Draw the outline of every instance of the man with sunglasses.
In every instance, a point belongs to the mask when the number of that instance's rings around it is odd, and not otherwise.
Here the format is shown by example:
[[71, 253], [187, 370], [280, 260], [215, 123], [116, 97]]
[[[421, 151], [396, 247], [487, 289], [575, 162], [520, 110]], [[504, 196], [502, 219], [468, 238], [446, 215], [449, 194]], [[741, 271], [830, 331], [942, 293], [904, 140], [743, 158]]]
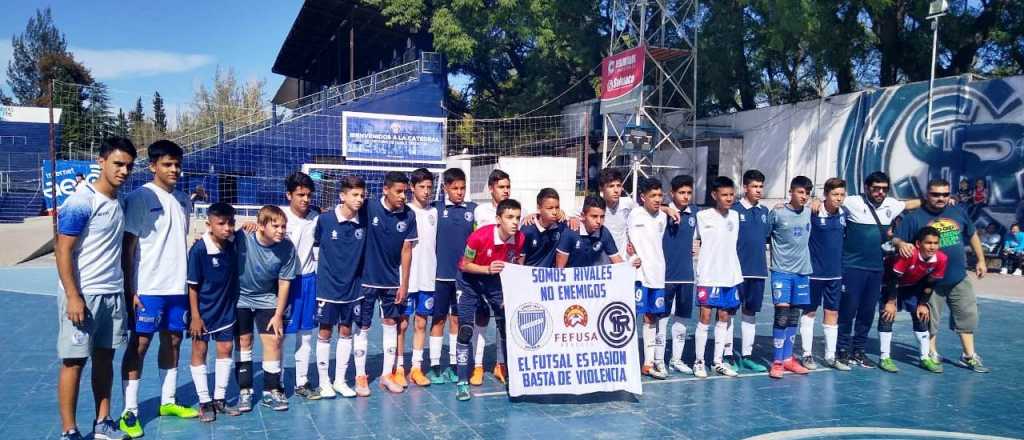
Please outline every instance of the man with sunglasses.
[[944, 275], [934, 286], [934, 293], [929, 301], [931, 311], [930, 328], [930, 356], [937, 362], [941, 360], [936, 349], [936, 340], [943, 303], [948, 304], [951, 316], [949, 327], [959, 335], [963, 350], [958, 362], [960, 366], [981, 373], [990, 371], [982, 363], [981, 358], [975, 351], [973, 334], [978, 324], [978, 311], [975, 293], [967, 273], [965, 242], [969, 242], [978, 260], [974, 270], [978, 278], [982, 278], [987, 270], [984, 254], [974, 225], [963, 209], [950, 203], [950, 183], [943, 179], [934, 179], [929, 182], [923, 208], [905, 213], [895, 229], [893, 242], [905, 258], [913, 253], [913, 238], [921, 228], [930, 226], [938, 230], [940, 235], [939, 247], [948, 257], [947, 268]]

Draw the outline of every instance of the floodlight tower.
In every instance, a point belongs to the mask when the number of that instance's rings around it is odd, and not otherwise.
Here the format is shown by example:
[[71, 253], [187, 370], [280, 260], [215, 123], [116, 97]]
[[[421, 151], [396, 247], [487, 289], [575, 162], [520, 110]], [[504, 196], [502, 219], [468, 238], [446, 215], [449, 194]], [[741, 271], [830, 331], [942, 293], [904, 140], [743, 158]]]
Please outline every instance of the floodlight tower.
[[[629, 170], [635, 195], [639, 176], [649, 176], [647, 172], [666, 167], [653, 164], [654, 152], [669, 146], [678, 150], [690, 145], [693, 156], [691, 163], [696, 165], [696, 128], [698, 0], [612, 0], [610, 15], [612, 23], [609, 44], [609, 56], [602, 65], [602, 89], [601, 110], [603, 121], [602, 167], [613, 165], [620, 156], [628, 155], [631, 164]], [[642, 81], [630, 96], [618, 97], [612, 102], [606, 97], [606, 81], [623, 62], [614, 63], [617, 54], [624, 54], [631, 50], [642, 54]]]

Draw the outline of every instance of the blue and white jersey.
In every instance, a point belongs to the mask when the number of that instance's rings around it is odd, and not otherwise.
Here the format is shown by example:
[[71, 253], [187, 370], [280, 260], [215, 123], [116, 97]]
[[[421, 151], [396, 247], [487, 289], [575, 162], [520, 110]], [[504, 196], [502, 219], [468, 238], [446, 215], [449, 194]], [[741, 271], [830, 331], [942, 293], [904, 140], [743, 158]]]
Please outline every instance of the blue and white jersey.
[[766, 254], [766, 246], [771, 232], [768, 222], [769, 209], [760, 204], [753, 205], [744, 197], [731, 208], [739, 214], [739, 234], [737, 244], [737, 252], [744, 278], [767, 278], [768, 270]]
[[334, 209], [318, 216], [313, 236], [319, 247], [319, 257], [317, 269], [317, 300], [335, 303], [351, 303], [362, 298], [359, 278], [363, 265], [363, 260], [367, 239], [367, 225], [366, 210], [362, 210], [350, 219], [341, 214], [341, 206], [337, 205]]
[[665, 284], [690, 284], [694, 282], [693, 248], [694, 234], [696, 227], [696, 218], [697, 210], [691, 205], [679, 211], [680, 222], [675, 222], [670, 219], [662, 241], [666, 262], [666, 269]]
[[[74, 276], [78, 283], [78, 288], [82, 295], [93, 295], [119, 293], [123, 292], [124, 280], [121, 266], [122, 240], [124, 228], [124, 217], [121, 205], [117, 199], [110, 198], [96, 191], [92, 184], [83, 184], [58, 208], [58, 232], [63, 235], [77, 237], [72, 256], [73, 262]], [[63, 293], [64, 288], [58, 277], [58, 285]]]
[[434, 204], [438, 211], [438, 220], [436, 250], [437, 263], [436, 280], [454, 282], [459, 271], [458, 265], [464, 253], [467, 241], [474, 228], [475, 219], [474, 212], [477, 206], [475, 202], [465, 202], [458, 205], [446, 200], [442, 202], [437, 200]]
[[402, 249], [406, 241], [416, 241], [418, 237], [417, 232], [416, 216], [409, 207], [403, 206], [395, 211], [389, 210], [383, 197], [377, 202], [368, 202], [366, 208], [368, 221], [366, 249], [364, 255], [364, 270], [362, 276], [362, 283], [364, 287], [391, 289], [396, 289], [400, 287], [400, 270]]
[[524, 264], [528, 266], [543, 267], [554, 267], [554, 260], [557, 248], [566, 227], [564, 223], [556, 222], [546, 229], [542, 227], [539, 221], [527, 226], [522, 229], [525, 239], [523, 250]]
[[585, 227], [581, 223], [579, 231], [575, 231], [570, 228], [565, 228], [556, 251], [569, 256], [566, 267], [584, 267], [604, 264], [601, 259], [610, 257], [619, 253], [615, 240], [609, 230], [603, 226], [592, 233], [586, 233]]
[[226, 329], [234, 325], [236, 318], [236, 311], [239, 295], [239, 286], [237, 258], [233, 243], [226, 243], [222, 250], [207, 233], [193, 244], [188, 257], [188, 284], [196, 286], [198, 293], [199, 311], [206, 328], [210, 333]]
[[809, 247], [813, 272], [811, 279], [826, 280], [842, 279], [842, 262], [844, 241], [846, 225], [846, 209], [840, 206], [835, 214], [829, 214], [823, 205], [817, 215], [812, 216], [811, 233]]
[[[844, 242], [843, 267], [878, 272], [883, 271], [883, 253], [881, 247], [883, 241], [882, 232], [879, 227], [864, 196], [853, 196], [845, 198], [843, 206], [847, 209], [847, 217], [846, 238]], [[874, 210], [883, 228], [888, 228], [892, 222], [905, 208], [905, 202], [887, 196]], [[884, 241], [888, 241], [886, 236]]]

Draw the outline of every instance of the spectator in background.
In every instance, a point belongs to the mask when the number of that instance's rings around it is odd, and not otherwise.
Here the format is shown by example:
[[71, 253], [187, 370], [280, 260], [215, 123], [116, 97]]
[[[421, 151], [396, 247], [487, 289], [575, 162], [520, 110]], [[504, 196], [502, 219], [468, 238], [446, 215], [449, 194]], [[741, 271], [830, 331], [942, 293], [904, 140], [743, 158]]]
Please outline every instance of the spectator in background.
[[1001, 273], [1006, 274], [1012, 274], [1018, 276], [1022, 276], [1021, 264], [1024, 259], [1024, 232], [1021, 232], [1020, 224], [1016, 223], [1010, 226], [1009, 231], [1004, 239], [1003, 257], [1004, 263]]
[[999, 225], [995, 223], [989, 223], [982, 233], [982, 247], [986, 255], [990, 255], [997, 254], [1003, 241], [1002, 236], [999, 232]]
[[972, 199], [972, 194], [970, 188], [970, 184], [968, 179], [964, 178], [959, 181], [957, 201], [964, 206], [970, 206]]
[[972, 192], [972, 204], [968, 211], [971, 219], [978, 219], [982, 209], [987, 205], [988, 195], [988, 191], [986, 187], [986, 181], [982, 178], [976, 179], [974, 188]]
[[190, 196], [190, 200], [193, 204], [207, 202], [208, 200], [208, 196], [205, 189], [202, 185], [197, 185], [194, 190]]

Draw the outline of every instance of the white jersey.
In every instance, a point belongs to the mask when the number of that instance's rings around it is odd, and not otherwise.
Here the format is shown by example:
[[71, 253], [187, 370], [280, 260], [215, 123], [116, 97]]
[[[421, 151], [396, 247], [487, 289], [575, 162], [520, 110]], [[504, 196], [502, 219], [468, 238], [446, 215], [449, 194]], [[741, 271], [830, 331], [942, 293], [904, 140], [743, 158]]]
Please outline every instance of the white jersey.
[[637, 270], [637, 279], [645, 287], [653, 289], [662, 289], [665, 285], [666, 262], [662, 243], [667, 224], [667, 215], [659, 210], [655, 215], [651, 215], [646, 209], [640, 207], [631, 211], [628, 220], [628, 241], [632, 244], [636, 254], [641, 259], [641, 266]]
[[[120, 202], [96, 191], [90, 183], [78, 185], [78, 189], [58, 208], [58, 232], [63, 235], [78, 237], [72, 252], [74, 276], [78, 283], [78, 290], [84, 295], [114, 294], [123, 292], [123, 274], [121, 266], [122, 240], [124, 225], [124, 217]], [[58, 285], [62, 293], [65, 289], [58, 277]]]
[[[876, 221], [863, 197], [859, 196], [852, 196], [844, 199], [843, 206], [848, 210], [848, 215], [847, 220], [854, 223], [876, 225]], [[875, 214], [882, 226], [887, 226], [891, 224], [894, 219], [902, 213], [907, 203], [891, 197], [886, 197], [880, 205], [875, 210]]]
[[151, 182], [144, 185], [129, 194], [125, 201], [125, 231], [138, 237], [134, 261], [134, 285], [138, 295], [186, 295], [186, 282], [189, 222], [192, 206], [187, 195], [178, 190], [167, 192]]
[[408, 292], [434, 292], [437, 267], [436, 249], [438, 214], [436, 207], [429, 206], [425, 209], [418, 207], [415, 202], [407, 204], [415, 214], [418, 239], [413, 248]]
[[484, 226], [496, 223], [496, 216], [497, 206], [492, 201], [486, 203], [478, 204], [474, 210], [474, 218], [476, 222], [476, 230]]
[[[624, 260], [628, 259], [627, 249], [628, 239], [628, 221], [630, 214], [637, 206], [633, 199], [623, 194], [615, 208], [609, 207], [605, 209], [605, 216], [604, 225], [609, 231], [619, 251], [618, 255]], [[609, 261], [608, 256], [602, 256], [601, 263], [606, 265]]]
[[317, 266], [317, 257], [314, 245], [315, 240], [314, 233], [319, 214], [311, 209], [309, 210], [304, 218], [300, 217], [293, 212], [289, 206], [280, 207], [285, 213], [287, 219], [286, 232], [287, 238], [291, 241], [295, 248], [297, 259], [300, 266], [300, 275], [312, 274], [316, 272]]
[[698, 286], [714, 287], [733, 287], [743, 282], [743, 277], [737, 250], [737, 243], [739, 231], [739, 214], [734, 210], [729, 210], [725, 217], [716, 208], [700, 210], [697, 214], [695, 238], [699, 239], [701, 243], [696, 270], [696, 280]]

